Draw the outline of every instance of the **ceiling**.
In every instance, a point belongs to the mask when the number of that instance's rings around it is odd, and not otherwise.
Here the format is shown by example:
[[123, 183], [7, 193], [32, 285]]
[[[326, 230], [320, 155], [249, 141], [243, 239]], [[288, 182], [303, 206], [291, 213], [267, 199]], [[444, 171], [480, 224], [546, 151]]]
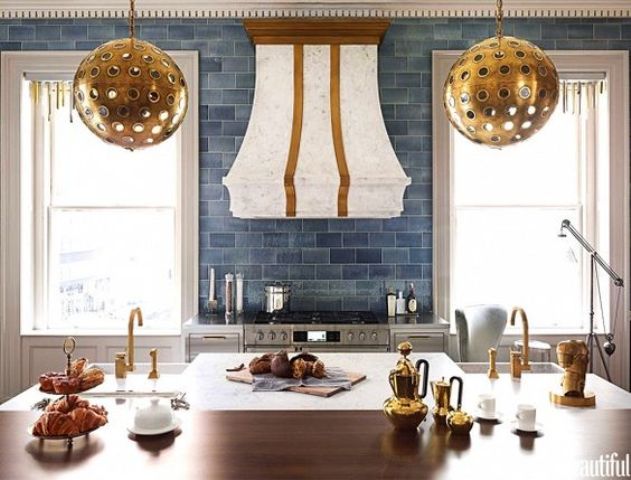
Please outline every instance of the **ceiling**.
[[[137, 0], [136, 7], [140, 17], [240, 18], [251, 17], [309, 17], [332, 16], [361, 17], [488, 17], [494, 15], [495, 1], [463, 0], [393, 0], [371, 1], [362, 0], [280, 1], [248, 0], [182, 0], [175, 3], [171, 0]], [[129, 1], [124, 0], [1, 0], [0, 18], [33, 18], [126, 17]], [[527, 17], [631, 17], [631, 1], [625, 0], [504, 0], [506, 16]]]

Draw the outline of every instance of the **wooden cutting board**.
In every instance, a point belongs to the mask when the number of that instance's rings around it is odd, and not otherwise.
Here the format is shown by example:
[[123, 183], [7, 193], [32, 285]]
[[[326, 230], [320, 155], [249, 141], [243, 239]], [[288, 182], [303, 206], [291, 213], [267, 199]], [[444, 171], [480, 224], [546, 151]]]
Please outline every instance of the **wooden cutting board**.
[[[323, 397], [329, 397], [345, 389], [341, 387], [319, 387], [299, 386], [297, 387], [290, 387], [286, 389], [286, 391]], [[227, 380], [242, 383], [249, 384], [253, 384], [253, 377], [247, 368], [238, 372], [231, 372], [226, 375]], [[365, 374], [350, 372], [346, 372], [351, 382], [352, 386], [366, 378]]]

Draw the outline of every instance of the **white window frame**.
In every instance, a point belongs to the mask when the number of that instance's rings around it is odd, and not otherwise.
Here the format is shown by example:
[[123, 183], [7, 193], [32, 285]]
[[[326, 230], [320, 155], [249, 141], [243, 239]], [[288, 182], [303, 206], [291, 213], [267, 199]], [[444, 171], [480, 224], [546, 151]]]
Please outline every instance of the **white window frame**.
[[[0, 81], [0, 392], [8, 391], [7, 386], [19, 382], [19, 372], [10, 366], [20, 355], [20, 336], [37, 334], [44, 335], [63, 335], [67, 333], [86, 335], [125, 335], [124, 329], [118, 328], [114, 331], [78, 331], [41, 330], [36, 332], [32, 331], [32, 319], [22, 318], [20, 309], [21, 247], [21, 164], [31, 154], [23, 149], [21, 140], [22, 94], [24, 75], [52, 74], [62, 76], [74, 71], [79, 63], [90, 52], [84, 51], [34, 51], [30, 52], [1, 52], [0, 69], [2, 73]], [[198, 312], [198, 177], [199, 173], [198, 146], [198, 51], [173, 51], [168, 54], [175, 59], [187, 79], [189, 88], [189, 107], [178, 136], [180, 154], [177, 183], [176, 248], [176, 270], [179, 274], [180, 306], [181, 323], [175, 329], [139, 331], [139, 335], [180, 335], [182, 323]]]
[[[614, 380], [619, 385], [629, 388], [629, 317], [629, 264], [630, 252], [629, 231], [629, 53], [625, 51], [547, 51], [559, 72], [605, 72], [609, 81], [610, 167], [610, 265], [623, 276], [625, 284], [621, 309], [618, 313], [618, 323], [615, 334], [621, 353], [610, 358], [610, 366]], [[453, 209], [453, 131], [443, 110], [442, 96], [444, 81], [451, 67], [463, 51], [433, 51], [432, 73], [433, 109], [433, 302], [434, 312], [446, 319], [452, 318], [451, 289], [454, 220]], [[613, 319], [617, 294], [616, 287], [610, 286], [610, 310]], [[554, 335], [565, 333], [560, 331]]]

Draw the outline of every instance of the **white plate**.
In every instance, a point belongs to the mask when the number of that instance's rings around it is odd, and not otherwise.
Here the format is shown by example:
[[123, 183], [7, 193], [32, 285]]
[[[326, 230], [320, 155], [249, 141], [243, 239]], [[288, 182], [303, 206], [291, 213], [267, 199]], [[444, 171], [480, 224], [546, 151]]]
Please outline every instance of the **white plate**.
[[128, 431], [134, 434], [141, 435], [159, 435], [170, 432], [174, 430], [180, 426], [182, 422], [180, 418], [174, 416], [171, 425], [165, 427], [160, 429], [149, 429], [137, 428], [133, 423], [133, 419], [131, 424], [127, 427]]
[[515, 429], [519, 431], [530, 433], [534, 433], [539, 432], [542, 430], [542, 424], [538, 422], [535, 423], [535, 428], [532, 430], [526, 430], [519, 428], [517, 420], [514, 420], [511, 422]]
[[492, 421], [500, 421], [503, 416], [502, 412], [496, 411], [495, 411], [493, 415], [490, 416], [482, 411], [483, 410], [478, 410], [475, 412], [475, 416], [483, 420]]

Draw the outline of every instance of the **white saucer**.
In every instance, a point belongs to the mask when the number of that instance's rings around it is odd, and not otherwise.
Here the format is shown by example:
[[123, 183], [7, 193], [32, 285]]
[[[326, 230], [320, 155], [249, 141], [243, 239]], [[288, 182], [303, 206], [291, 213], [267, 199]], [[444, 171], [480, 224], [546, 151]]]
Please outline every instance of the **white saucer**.
[[531, 430], [524, 430], [519, 428], [518, 425], [518, 421], [514, 419], [511, 423], [515, 429], [516, 430], [520, 432], [531, 433], [536, 433], [541, 431], [542, 429], [542, 424], [538, 422], [535, 423], [535, 428]]
[[160, 429], [149, 429], [137, 428], [133, 423], [133, 419], [131, 424], [127, 427], [128, 431], [134, 434], [139, 435], [159, 435], [170, 432], [174, 430], [179, 427], [182, 423], [181, 419], [174, 416], [171, 425], [164, 427]]
[[503, 416], [502, 412], [500, 412], [496, 410], [493, 415], [490, 416], [482, 411], [483, 410], [478, 409], [474, 414], [477, 418], [488, 421], [497, 421], [501, 420]]

